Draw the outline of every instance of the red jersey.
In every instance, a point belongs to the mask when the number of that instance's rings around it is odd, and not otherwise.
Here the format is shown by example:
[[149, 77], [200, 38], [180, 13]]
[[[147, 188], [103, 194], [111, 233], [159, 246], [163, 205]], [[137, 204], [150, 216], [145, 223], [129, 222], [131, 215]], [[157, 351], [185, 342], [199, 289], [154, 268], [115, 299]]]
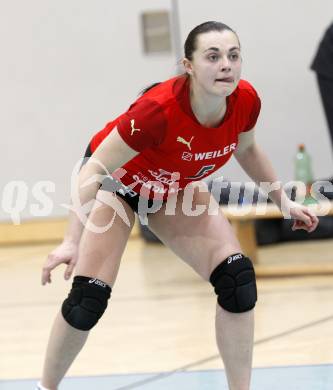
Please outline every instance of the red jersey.
[[127, 173], [119, 179], [122, 183], [132, 188], [137, 193], [153, 198], [155, 193], [166, 199], [167, 194], [184, 188], [188, 183], [199, 180], [211, 174], [222, 166], [229, 160], [237, 146], [239, 133], [249, 131], [255, 126], [261, 107], [260, 100], [254, 88], [246, 80], [241, 80], [233, 93], [227, 97], [227, 107], [225, 115], [218, 127], [210, 128], [201, 125], [193, 114], [190, 103], [189, 86], [189, 79], [185, 76], [178, 76], [161, 83], [151, 89], [133, 103], [127, 111], [111, 122], [102, 130], [94, 136], [91, 142], [91, 151], [94, 152], [98, 146], [111, 131], [116, 127], [123, 140], [133, 149], [140, 153], [122, 167]]

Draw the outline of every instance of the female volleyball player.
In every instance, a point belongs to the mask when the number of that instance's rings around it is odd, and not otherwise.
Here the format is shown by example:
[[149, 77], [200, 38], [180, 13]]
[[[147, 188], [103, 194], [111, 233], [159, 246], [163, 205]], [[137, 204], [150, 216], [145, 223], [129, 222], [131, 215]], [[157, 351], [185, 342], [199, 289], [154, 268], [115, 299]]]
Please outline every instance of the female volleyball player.
[[[255, 275], [251, 260], [245, 256], [228, 221], [216, 206], [215, 213], [209, 212], [214, 201], [201, 180], [225, 164], [233, 154], [240, 165], [255, 182], [277, 182], [277, 178], [268, 159], [255, 141], [255, 125], [260, 109], [260, 100], [254, 88], [247, 82], [240, 79], [242, 62], [239, 38], [232, 29], [220, 22], [206, 22], [194, 28], [185, 41], [184, 74], [154, 86], [143, 94], [126, 112], [110, 123], [90, 141], [86, 156], [92, 156], [79, 172], [79, 196], [81, 204], [94, 203], [85, 227], [79, 212], [71, 211], [69, 228], [62, 244], [49, 255], [42, 272], [42, 284], [51, 283], [51, 270], [62, 263], [67, 264], [64, 278], [68, 279], [76, 267], [72, 288], [64, 302], [53, 326], [47, 350], [40, 389], [55, 390], [86, 340], [90, 329], [94, 327], [106, 308], [117, 274], [121, 258], [134, 221], [134, 211], [147, 219], [150, 229], [170, 248], [205, 280], [211, 283], [217, 295], [216, 328], [217, 344], [224, 362], [230, 390], [249, 390], [250, 383], [254, 326], [254, 308], [257, 298]], [[288, 208], [294, 221], [293, 229], [304, 229], [311, 233], [316, 227], [319, 221], [307, 208], [290, 201], [281, 188], [270, 192], [269, 196], [281, 208]], [[113, 174], [101, 184], [95, 178], [105, 174], [105, 170]], [[206, 209], [202, 212], [197, 212], [200, 206]], [[101, 229], [111, 222], [109, 229]]]

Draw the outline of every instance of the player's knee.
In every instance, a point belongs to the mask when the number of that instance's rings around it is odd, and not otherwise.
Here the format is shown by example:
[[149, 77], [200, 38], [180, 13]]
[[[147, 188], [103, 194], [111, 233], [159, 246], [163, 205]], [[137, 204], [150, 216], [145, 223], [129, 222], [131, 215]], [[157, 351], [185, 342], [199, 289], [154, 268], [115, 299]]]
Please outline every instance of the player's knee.
[[73, 281], [72, 288], [67, 298], [63, 303], [62, 308], [62, 314], [65, 320], [73, 327], [77, 329], [86, 331], [91, 329], [96, 324], [103, 314], [107, 306], [111, 293], [111, 288], [105, 283], [97, 279], [83, 276], [75, 276]]
[[251, 310], [255, 305], [257, 298], [257, 293], [255, 273], [251, 260], [241, 254], [236, 254], [231, 256], [230, 256], [217, 266], [210, 276], [210, 281], [213, 286], [218, 297], [218, 302], [221, 307], [227, 311], [235, 313], [245, 312]]

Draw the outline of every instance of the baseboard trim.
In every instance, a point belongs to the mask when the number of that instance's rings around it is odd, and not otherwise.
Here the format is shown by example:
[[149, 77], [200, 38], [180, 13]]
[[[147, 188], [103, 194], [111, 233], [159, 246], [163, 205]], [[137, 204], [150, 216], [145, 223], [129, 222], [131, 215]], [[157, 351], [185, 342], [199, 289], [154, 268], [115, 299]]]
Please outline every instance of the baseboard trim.
[[[11, 223], [0, 223], [0, 245], [36, 244], [52, 242], [62, 241], [67, 225], [67, 218], [57, 218], [55, 219], [49, 219], [25, 221], [18, 225], [15, 225]], [[138, 237], [140, 233], [138, 223], [135, 223], [130, 238], [134, 238]]]

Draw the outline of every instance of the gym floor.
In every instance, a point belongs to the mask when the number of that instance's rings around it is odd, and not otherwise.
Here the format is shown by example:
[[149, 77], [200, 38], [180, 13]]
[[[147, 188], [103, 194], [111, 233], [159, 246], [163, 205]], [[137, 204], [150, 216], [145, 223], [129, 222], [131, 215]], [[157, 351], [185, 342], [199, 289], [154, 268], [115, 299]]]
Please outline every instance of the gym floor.
[[[215, 298], [211, 286], [201, 280], [193, 271], [166, 248], [159, 244], [148, 244], [138, 238], [129, 241], [108, 309], [96, 328], [91, 333], [86, 345], [74, 363], [59, 389], [87, 389], [96, 388], [100, 390], [141, 389], [227, 389], [223, 366], [216, 347], [214, 330]], [[251, 390], [281, 389], [326, 390], [333, 388], [333, 275], [258, 278], [259, 300], [256, 309], [256, 319], [252, 385]], [[64, 268], [54, 271], [52, 285], [40, 286], [40, 270], [47, 254], [55, 247], [57, 243], [46, 245], [0, 247], [1, 292], [0, 297], [1, 318], [0, 347], [0, 390], [33, 389], [41, 373], [43, 358], [52, 322], [64, 298], [68, 293], [71, 282], [65, 282], [62, 277]], [[322, 263], [323, 268], [332, 261], [333, 239], [266, 246], [259, 249], [259, 264], [268, 266], [284, 263], [305, 264]]]

